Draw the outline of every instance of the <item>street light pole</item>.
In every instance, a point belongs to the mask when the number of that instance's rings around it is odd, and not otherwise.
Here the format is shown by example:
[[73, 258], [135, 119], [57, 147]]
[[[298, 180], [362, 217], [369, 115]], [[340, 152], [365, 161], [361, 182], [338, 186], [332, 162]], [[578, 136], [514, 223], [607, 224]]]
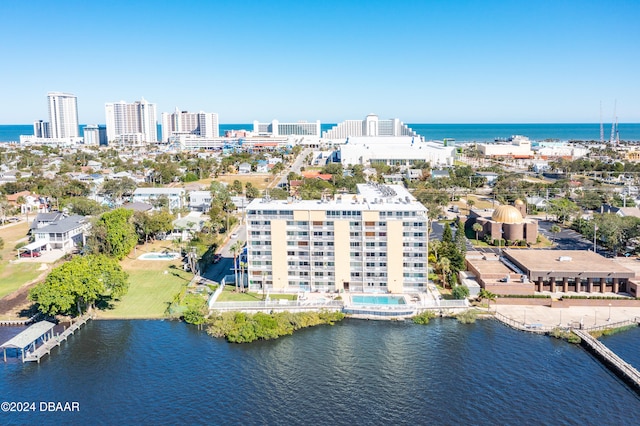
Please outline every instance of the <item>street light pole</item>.
[[611, 321], [611, 303], [609, 303], [609, 313], [607, 321]]

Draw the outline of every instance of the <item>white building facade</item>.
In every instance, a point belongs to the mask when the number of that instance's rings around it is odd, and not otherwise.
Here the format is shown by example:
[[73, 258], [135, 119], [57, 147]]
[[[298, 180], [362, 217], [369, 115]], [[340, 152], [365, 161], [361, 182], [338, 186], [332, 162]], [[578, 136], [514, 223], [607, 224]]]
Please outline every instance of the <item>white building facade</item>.
[[69, 138], [75, 138], [79, 137], [77, 98], [74, 94], [58, 92], [48, 92], [48, 99], [49, 123], [49, 137], [58, 139]]
[[418, 134], [398, 119], [380, 120], [378, 116], [374, 114], [370, 114], [363, 120], [347, 120], [335, 126], [331, 129], [323, 133], [322, 137], [326, 139], [346, 139], [351, 137], [370, 136], [410, 136], [420, 138]]
[[426, 162], [434, 166], [449, 166], [454, 164], [456, 150], [454, 146], [446, 146], [442, 143], [432, 142], [422, 142], [419, 137], [402, 136], [404, 137], [349, 137], [348, 142], [339, 146], [338, 155], [341, 163], [345, 166], [359, 164], [365, 166], [372, 166], [378, 164], [407, 168], [421, 162]]
[[145, 142], [157, 142], [157, 122], [156, 105], [143, 99], [132, 103], [128, 103], [124, 101], [105, 104], [106, 122], [106, 130], [108, 142], [116, 142], [126, 144], [139, 144]]
[[254, 134], [259, 135], [288, 136], [311, 136], [319, 138], [321, 135], [321, 124], [319, 120], [315, 122], [310, 122], [302, 121], [294, 123], [280, 123], [278, 120], [274, 120], [269, 123], [261, 123], [257, 121], [254, 121], [253, 126], [253, 130]]
[[180, 111], [176, 108], [175, 112], [171, 113], [162, 113], [161, 121], [162, 127], [162, 140], [168, 143], [172, 137], [187, 135], [200, 137], [208, 139], [219, 137], [219, 122], [217, 113], [206, 113], [204, 112], [192, 113], [185, 111]]

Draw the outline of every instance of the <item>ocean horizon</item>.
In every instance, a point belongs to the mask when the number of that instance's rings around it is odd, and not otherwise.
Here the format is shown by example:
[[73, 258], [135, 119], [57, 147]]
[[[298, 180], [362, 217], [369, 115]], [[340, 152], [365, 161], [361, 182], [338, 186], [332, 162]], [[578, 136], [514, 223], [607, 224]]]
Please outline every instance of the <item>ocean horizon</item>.
[[[502, 124], [498, 123], [480, 124], [443, 124], [421, 123], [405, 123], [409, 127], [426, 140], [454, 140], [459, 143], [466, 142], [492, 142], [496, 140], [503, 140], [515, 135], [525, 136], [534, 141], [554, 140], [559, 141], [600, 141], [600, 123], [515, 123]], [[15, 124], [11, 125], [0, 125], [0, 142], [18, 142], [20, 135], [33, 135], [33, 128], [32, 124]], [[621, 141], [634, 142], [640, 142], [640, 123], [618, 123], [618, 136]], [[253, 124], [243, 123], [219, 124], [220, 134], [228, 130], [253, 130]], [[611, 139], [612, 123], [603, 123], [605, 143]], [[336, 124], [332, 123], [321, 124], [322, 132], [330, 129]], [[83, 136], [83, 129], [84, 125], [80, 125], [80, 136]], [[161, 138], [161, 128], [158, 124], [158, 134]]]

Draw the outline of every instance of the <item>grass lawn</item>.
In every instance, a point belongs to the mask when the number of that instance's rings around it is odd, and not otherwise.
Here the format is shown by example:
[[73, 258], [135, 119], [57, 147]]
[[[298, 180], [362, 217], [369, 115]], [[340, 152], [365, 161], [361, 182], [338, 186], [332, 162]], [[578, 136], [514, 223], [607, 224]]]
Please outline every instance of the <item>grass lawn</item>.
[[[168, 261], [136, 260], [133, 253], [130, 258], [124, 259], [121, 263], [122, 267], [129, 275], [129, 292], [119, 301], [115, 301], [113, 309], [101, 310], [99, 316], [103, 318], [164, 318], [167, 307], [184, 286], [189, 283], [193, 275], [182, 270], [180, 261]], [[172, 250], [171, 245], [161, 241], [137, 247], [135, 257], [147, 252], [160, 251], [167, 249]], [[171, 264], [178, 268], [170, 268]]]
[[14, 249], [15, 245], [21, 241], [26, 241], [28, 226], [26, 222], [22, 222], [18, 224], [2, 227], [0, 230], [0, 236], [4, 241], [4, 247], [0, 252], [0, 298], [1, 298], [11, 293], [26, 283], [36, 278], [42, 271], [37, 271], [41, 264], [39, 263], [19, 263], [11, 264], [10, 260], [16, 259], [17, 253]]
[[[262, 301], [263, 297], [262, 293], [235, 293], [235, 286], [227, 285], [216, 301], [219, 302], [239, 302], [258, 301]], [[273, 300], [281, 299], [288, 300], [297, 300], [297, 294], [269, 294], [270, 299]]]
[[211, 181], [215, 180], [217, 181], [226, 183], [230, 185], [236, 180], [237, 180], [243, 183], [243, 185], [249, 182], [255, 187], [262, 191], [266, 188], [268, 184], [274, 180], [274, 176], [270, 173], [260, 174], [228, 174], [220, 175], [215, 179], [206, 179], [198, 181], [198, 183], [206, 185], [210, 185]]

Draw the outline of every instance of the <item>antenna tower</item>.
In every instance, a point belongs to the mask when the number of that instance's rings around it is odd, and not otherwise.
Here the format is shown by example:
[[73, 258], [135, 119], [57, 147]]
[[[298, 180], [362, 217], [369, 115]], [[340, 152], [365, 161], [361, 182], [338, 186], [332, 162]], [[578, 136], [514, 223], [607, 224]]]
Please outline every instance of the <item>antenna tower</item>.
[[617, 99], [614, 103], [614, 110], [612, 122], [612, 126], [610, 140], [610, 144], [614, 144], [615, 140], [616, 124], [617, 116], [616, 118], [616, 113]]
[[600, 101], [600, 143], [603, 144], [604, 144], [604, 129], [602, 115], [602, 101]]

